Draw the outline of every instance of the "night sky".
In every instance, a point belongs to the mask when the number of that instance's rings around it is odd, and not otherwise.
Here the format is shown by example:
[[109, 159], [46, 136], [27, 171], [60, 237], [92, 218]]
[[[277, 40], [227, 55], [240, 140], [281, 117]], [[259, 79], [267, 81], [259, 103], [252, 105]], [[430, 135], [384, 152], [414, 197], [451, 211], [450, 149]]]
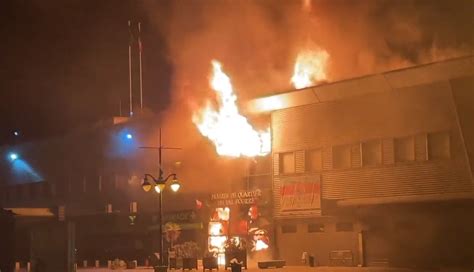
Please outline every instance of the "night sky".
[[[171, 67], [166, 58], [167, 50], [161, 34], [148, 22], [140, 3], [135, 1], [95, 0], [42, 1], [32, 0], [7, 0], [0, 3], [0, 35], [2, 39], [0, 46], [0, 145], [39, 139], [62, 134], [71, 128], [92, 123], [100, 119], [119, 114], [119, 105], [121, 100], [124, 115], [128, 112], [128, 48], [130, 37], [127, 23], [130, 18], [134, 23], [142, 21], [142, 39], [144, 46], [144, 88], [145, 106], [156, 112], [165, 108], [169, 97]], [[20, 131], [20, 137], [12, 137], [15, 130]], [[135, 101], [139, 99], [137, 91]]]
[[[474, 2], [470, 0], [438, 1], [420, 0], [362, 0], [358, 1], [332, 0], [328, 1], [274, 0], [124, 0], [5, 0], [0, 3], [0, 120], [0, 145], [17, 143], [60, 135], [74, 128], [91, 124], [105, 118], [118, 115], [121, 101], [123, 116], [129, 112], [128, 49], [130, 39], [128, 20], [132, 19], [135, 39], [137, 22], [142, 21], [144, 99], [146, 108], [154, 112], [160, 112], [170, 106], [170, 101], [178, 104], [172, 118], [190, 123], [190, 107], [196, 107], [214, 95], [209, 89], [207, 82], [212, 58], [223, 62], [225, 71], [230, 75], [240, 98], [245, 99], [291, 89], [289, 82], [296, 54], [302, 49], [316, 45], [330, 53], [329, 80], [332, 81], [386, 71], [460, 56], [471, 55], [474, 47], [473, 22]], [[139, 99], [137, 71], [134, 76], [134, 102]], [[137, 58], [137, 43], [134, 39], [134, 70], [138, 71]], [[301, 8], [304, 2], [314, 3], [310, 9]], [[20, 131], [20, 137], [14, 137], [14, 131]]]

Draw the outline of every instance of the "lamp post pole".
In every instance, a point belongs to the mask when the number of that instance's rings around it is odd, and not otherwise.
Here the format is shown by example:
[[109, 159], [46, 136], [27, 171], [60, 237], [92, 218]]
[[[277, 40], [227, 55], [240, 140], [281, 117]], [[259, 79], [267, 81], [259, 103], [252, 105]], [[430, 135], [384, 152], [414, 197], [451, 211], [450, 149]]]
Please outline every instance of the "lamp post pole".
[[[163, 260], [164, 256], [163, 251], [163, 233], [162, 228], [163, 222], [162, 196], [163, 192], [161, 191], [159, 194], [159, 246], [159, 252], [160, 256], [159, 263], [160, 266], [163, 266]], [[163, 146], [162, 145], [162, 141], [161, 128], [160, 128], [159, 151], [159, 180], [163, 180], [162, 159], [162, 150]]]
[[[162, 144], [162, 136], [161, 129], [160, 127], [159, 138], [159, 147], [142, 147], [140, 148], [153, 149], [158, 149], [159, 157], [158, 159], [159, 163], [159, 174], [158, 179], [149, 174], [145, 174], [144, 182], [143, 182], [142, 186], [145, 191], [149, 191], [152, 185], [149, 182], [147, 178], [150, 177], [155, 187], [155, 190], [159, 195], [158, 219], [159, 225], [158, 229], [159, 233], [159, 266], [162, 267], [163, 265], [163, 260], [164, 256], [163, 251], [163, 206], [162, 196], [167, 180], [172, 177], [173, 181], [171, 185], [171, 189], [175, 192], [178, 191], [180, 186], [177, 180], [176, 174], [172, 173], [165, 178], [162, 176], [164, 175], [162, 167], [162, 149], [180, 149], [182, 148], [168, 147], [164, 147]], [[157, 186], [159, 190], [156, 190]]]
[[159, 223], [159, 255], [160, 253], [159, 265], [162, 266], [163, 264], [163, 257], [164, 259], [163, 250], [163, 238], [162, 221], [163, 217], [162, 202], [162, 193], [160, 193], [159, 196], [159, 219], [158, 217]]

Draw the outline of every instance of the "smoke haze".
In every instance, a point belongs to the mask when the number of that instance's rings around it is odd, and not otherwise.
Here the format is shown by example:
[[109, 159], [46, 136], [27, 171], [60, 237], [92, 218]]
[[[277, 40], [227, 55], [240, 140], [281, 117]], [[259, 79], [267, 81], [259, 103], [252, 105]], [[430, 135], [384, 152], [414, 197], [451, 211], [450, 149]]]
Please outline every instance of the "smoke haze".
[[[169, 51], [169, 58], [174, 67], [172, 83], [172, 103], [164, 119], [169, 130], [175, 135], [186, 135], [180, 141], [187, 150], [202, 149], [201, 144], [212, 145], [204, 137], [200, 136], [191, 121], [192, 112], [204, 105], [206, 100], [215, 101], [215, 94], [208, 85], [212, 58], [222, 62], [224, 72], [230, 76], [240, 103], [251, 98], [292, 89], [290, 81], [296, 56], [300, 50], [320, 47], [329, 53], [328, 80], [333, 81], [375, 73], [471, 54], [473, 46], [473, 36], [470, 31], [474, 1], [309, 1], [286, 1], [282, 0], [264, 1], [173, 1], [167, 6], [151, 4], [146, 8], [151, 21], [155, 22], [165, 37]], [[195, 166], [201, 169], [219, 169], [215, 151], [209, 148], [196, 153], [199, 160], [194, 160]]]

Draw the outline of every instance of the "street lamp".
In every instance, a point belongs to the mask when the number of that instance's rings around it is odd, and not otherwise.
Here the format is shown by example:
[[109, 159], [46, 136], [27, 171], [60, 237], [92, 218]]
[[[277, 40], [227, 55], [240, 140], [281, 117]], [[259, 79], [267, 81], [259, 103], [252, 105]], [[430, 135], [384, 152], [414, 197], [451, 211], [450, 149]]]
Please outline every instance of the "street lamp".
[[[145, 192], [149, 192], [153, 187], [157, 193], [161, 193], [165, 188], [166, 186], [166, 182], [172, 177], [170, 187], [173, 192], [177, 192], [180, 188], [180, 185], [175, 173], [170, 174], [165, 178], [163, 178], [163, 170], [162, 172], [160, 168], [160, 176], [157, 178], [150, 174], [145, 174], [144, 176], [144, 180], [142, 184], [142, 187]], [[150, 178], [152, 182], [150, 182], [148, 178]]]
[[160, 168], [159, 177], [157, 178], [150, 174], [145, 174], [144, 179], [142, 185], [143, 191], [147, 192], [151, 191], [151, 188], [154, 188], [156, 192], [159, 196], [159, 234], [160, 239], [159, 250], [159, 267], [165, 271], [167, 271], [163, 269], [163, 247], [162, 224], [163, 213], [162, 204], [162, 193], [164, 190], [168, 181], [171, 180], [170, 188], [173, 192], [177, 192], [180, 187], [176, 174], [173, 173], [168, 175], [165, 179], [163, 176], [163, 172]]
[[159, 248], [159, 259], [158, 272], [167, 271], [167, 266], [163, 266], [163, 241], [162, 220], [163, 216], [162, 201], [162, 194], [165, 188], [168, 181], [170, 181], [170, 187], [173, 192], [177, 192], [181, 186], [179, 182], [175, 173], [172, 173], [164, 177], [164, 173], [162, 169], [162, 149], [179, 149], [181, 148], [164, 147], [161, 142], [161, 128], [160, 131], [160, 147], [141, 147], [143, 148], [154, 149], [158, 149], [159, 153], [159, 174], [158, 178], [157, 178], [150, 174], [144, 174], [144, 177], [142, 185], [142, 189], [146, 192], [150, 192], [153, 187], [156, 193], [158, 193], [159, 199], [159, 221], [159, 241], [160, 239]]

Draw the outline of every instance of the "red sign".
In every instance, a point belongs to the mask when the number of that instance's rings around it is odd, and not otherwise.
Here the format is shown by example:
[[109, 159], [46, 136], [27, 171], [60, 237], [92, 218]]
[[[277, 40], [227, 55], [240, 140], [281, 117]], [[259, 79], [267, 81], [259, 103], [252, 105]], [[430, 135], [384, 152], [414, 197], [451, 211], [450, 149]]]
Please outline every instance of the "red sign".
[[320, 198], [321, 194], [320, 181], [317, 181], [300, 181], [284, 182], [281, 188], [281, 210], [283, 211], [300, 210], [321, 209], [321, 202]]

